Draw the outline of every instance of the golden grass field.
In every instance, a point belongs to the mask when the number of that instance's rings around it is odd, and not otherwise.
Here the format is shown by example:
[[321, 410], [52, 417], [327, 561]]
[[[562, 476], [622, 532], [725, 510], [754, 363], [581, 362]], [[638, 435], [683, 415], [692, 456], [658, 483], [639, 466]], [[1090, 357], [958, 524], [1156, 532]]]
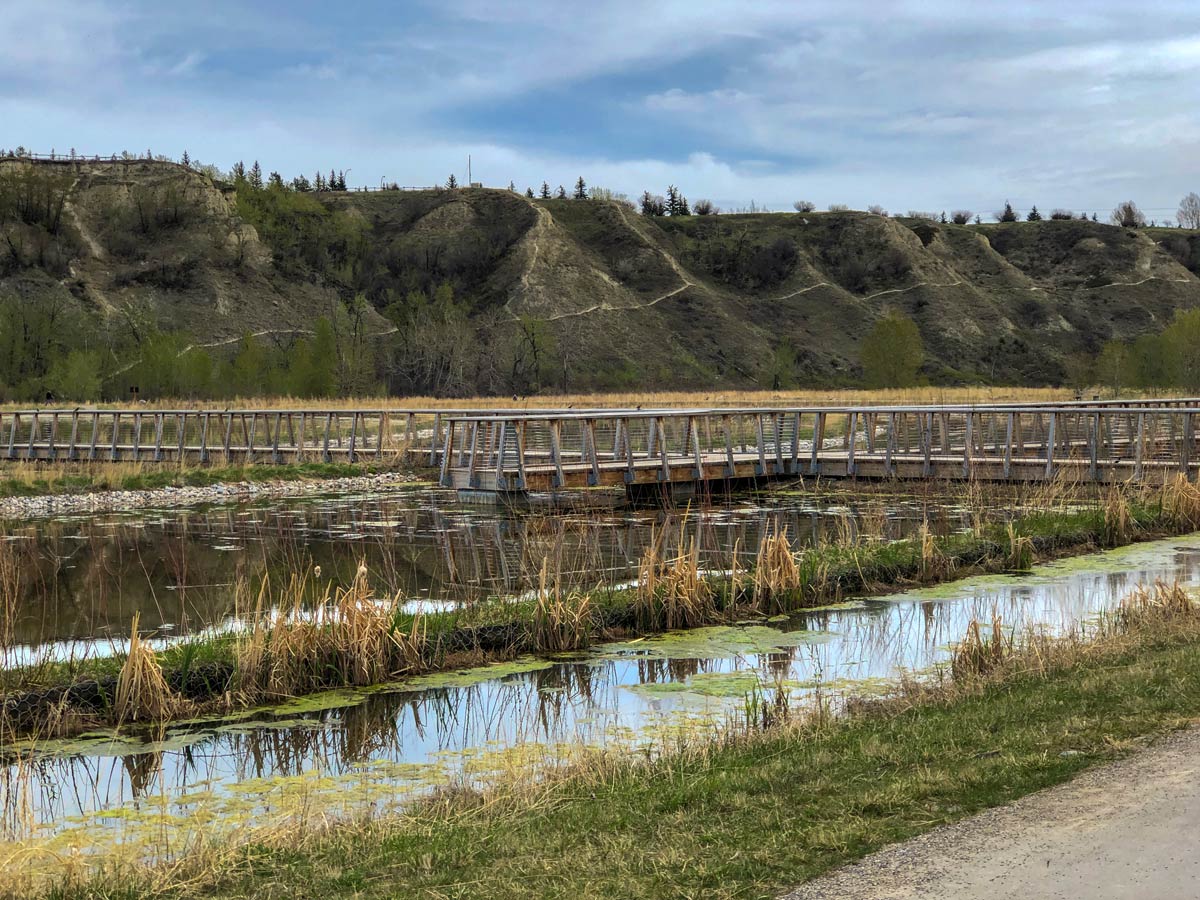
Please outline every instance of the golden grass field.
[[[1076, 393], [1070, 388], [977, 386], [961, 387], [924, 387], [876, 390], [856, 389], [802, 389], [783, 391], [751, 390], [632, 392], [591, 394], [542, 394], [514, 399], [510, 396], [459, 398], [438, 398], [425, 396], [393, 397], [366, 396], [325, 399], [278, 397], [233, 398], [222, 400], [165, 399], [135, 404], [127, 402], [93, 404], [100, 408], [181, 409], [489, 409], [628, 408], [772, 406], [950, 404], [1025, 401], [1057, 402], [1074, 399]], [[31, 404], [5, 404], [2, 408], [7, 410], [32, 408]], [[1084, 396], [1097, 396], [1099, 391], [1089, 391]]]

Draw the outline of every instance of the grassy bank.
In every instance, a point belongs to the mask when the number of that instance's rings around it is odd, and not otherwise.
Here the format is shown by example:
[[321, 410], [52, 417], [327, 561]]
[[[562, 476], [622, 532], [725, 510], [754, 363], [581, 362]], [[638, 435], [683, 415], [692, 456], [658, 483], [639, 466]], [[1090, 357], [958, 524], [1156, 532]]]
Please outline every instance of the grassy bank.
[[[976, 573], [1026, 569], [1036, 561], [1200, 528], [1200, 489], [1184, 480], [1133, 498], [1117, 490], [1091, 505], [1030, 513], [1008, 524], [980, 523], [970, 532], [939, 537], [924, 529], [912, 540], [882, 541], [851, 532], [834, 542], [797, 550], [785, 534], [767, 535], [754, 553], [732, 555], [725, 575], [704, 574], [695, 547], [652, 547], [643, 560], [637, 585], [628, 589], [564, 585], [547, 558], [539, 588], [524, 598], [497, 598], [438, 613], [411, 613], [401, 597], [373, 597], [364, 574], [346, 588], [334, 589], [316, 573], [299, 573], [283, 586], [238, 584], [237, 616], [252, 624], [247, 632], [192, 639], [156, 655], [145, 647], [137, 660], [125, 655], [40, 663], [0, 672], [0, 735], [49, 737], [74, 733], [99, 725], [135, 725], [269, 704], [331, 688], [389, 683], [418, 673], [507, 658], [523, 653], [573, 651], [613, 638], [798, 612], [845, 597], [942, 582]], [[122, 685], [140, 684], [132, 693]]]
[[250, 482], [289, 482], [363, 476], [387, 471], [389, 467], [377, 464], [305, 463], [284, 465], [258, 464], [211, 466], [122, 462], [113, 463], [41, 464], [23, 462], [0, 467], [0, 498], [44, 496], [96, 492], [148, 490], [172, 487], [205, 487], [220, 484]]
[[111, 868], [106, 875], [59, 886], [50, 895], [63, 900], [80, 897], [339, 897], [414, 896], [448, 898], [766, 898], [875, 849], [1067, 779], [1085, 767], [1134, 747], [1144, 737], [1189, 724], [1200, 712], [1200, 620], [1191, 599], [1176, 588], [1138, 594], [1086, 639], [1078, 634], [1059, 640], [1031, 637], [1025, 646], [973, 637], [958, 648], [952, 673], [939, 682], [903, 686], [893, 698], [853, 706], [845, 716], [783, 714], [740, 725], [715, 744], [686, 746], [651, 761], [597, 754], [548, 783], [504, 785], [483, 795], [465, 790], [446, 793], [396, 819], [341, 824], [318, 834], [282, 833], [244, 847], [214, 846], [171, 869]]

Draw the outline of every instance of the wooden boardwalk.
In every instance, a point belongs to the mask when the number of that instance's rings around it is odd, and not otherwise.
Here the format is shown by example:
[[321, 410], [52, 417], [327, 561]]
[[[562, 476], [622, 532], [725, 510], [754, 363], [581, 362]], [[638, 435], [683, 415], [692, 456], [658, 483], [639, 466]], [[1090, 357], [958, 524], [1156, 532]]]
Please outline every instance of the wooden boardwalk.
[[1163, 481], [1181, 472], [1194, 479], [1200, 472], [1200, 454], [1195, 427], [1200, 421], [1200, 403], [1189, 401], [1143, 401], [1102, 404], [888, 407], [711, 409], [462, 415], [450, 419], [441, 457], [441, 484], [452, 488], [491, 492], [536, 492], [604, 486], [664, 485], [795, 476], [1038, 481], [1065, 478], [1088, 482]]

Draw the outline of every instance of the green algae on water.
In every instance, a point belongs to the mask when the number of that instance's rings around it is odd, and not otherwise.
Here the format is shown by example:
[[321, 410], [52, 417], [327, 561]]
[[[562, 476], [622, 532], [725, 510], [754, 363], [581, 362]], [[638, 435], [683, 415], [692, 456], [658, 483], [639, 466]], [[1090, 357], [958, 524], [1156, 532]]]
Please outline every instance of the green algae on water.
[[666, 633], [632, 641], [602, 644], [595, 647], [592, 659], [597, 662], [638, 656], [661, 659], [727, 659], [746, 655], [763, 654], [786, 648], [826, 642], [833, 637], [831, 633], [804, 630], [784, 631], [763, 625], [746, 626], [715, 626]]

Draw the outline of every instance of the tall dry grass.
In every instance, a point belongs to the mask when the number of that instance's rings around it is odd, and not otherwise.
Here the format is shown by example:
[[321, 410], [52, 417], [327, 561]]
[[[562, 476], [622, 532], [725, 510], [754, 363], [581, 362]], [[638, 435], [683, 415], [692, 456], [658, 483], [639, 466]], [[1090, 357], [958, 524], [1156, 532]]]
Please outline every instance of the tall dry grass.
[[558, 576], [552, 577], [549, 571], [549, 559], [545, 558], [542, 565], [531, 625], [531, 642], [536, 649], [548, 652], [561, 652], [579, 650], [588, 645], [593, 628], [593, 603], [590, 595], [579, 590], [564, 590]]
[[118, 725], [128, 722], [164, 721], [176, 715], [185, 702], [169, 688], [154, 650], [143, 642], [139, 633], [140, 614], [134, 614], [132, 623], [129, 650], [118, 676], [113, 711]]
[[764, 534], [759, 546], [752, 578], [752, 600], [757, 608], [769, 614], [783, 613], [791, 610], [791, 599], [802, 587], [801, 573], [786, 528], [771, 534]]
[[634, 616], [639, 628], [646, 630], [674, 629], [695, 627], [712, 621], [717, 617], [716, 596], [712, 583], [701, 572], [698, 547], [694, 535], [686, 548], [680, 543], [673, 557], [663, 558], [660, 539], [653, 539], [640, 560], [638, 578], [633, 598]]

